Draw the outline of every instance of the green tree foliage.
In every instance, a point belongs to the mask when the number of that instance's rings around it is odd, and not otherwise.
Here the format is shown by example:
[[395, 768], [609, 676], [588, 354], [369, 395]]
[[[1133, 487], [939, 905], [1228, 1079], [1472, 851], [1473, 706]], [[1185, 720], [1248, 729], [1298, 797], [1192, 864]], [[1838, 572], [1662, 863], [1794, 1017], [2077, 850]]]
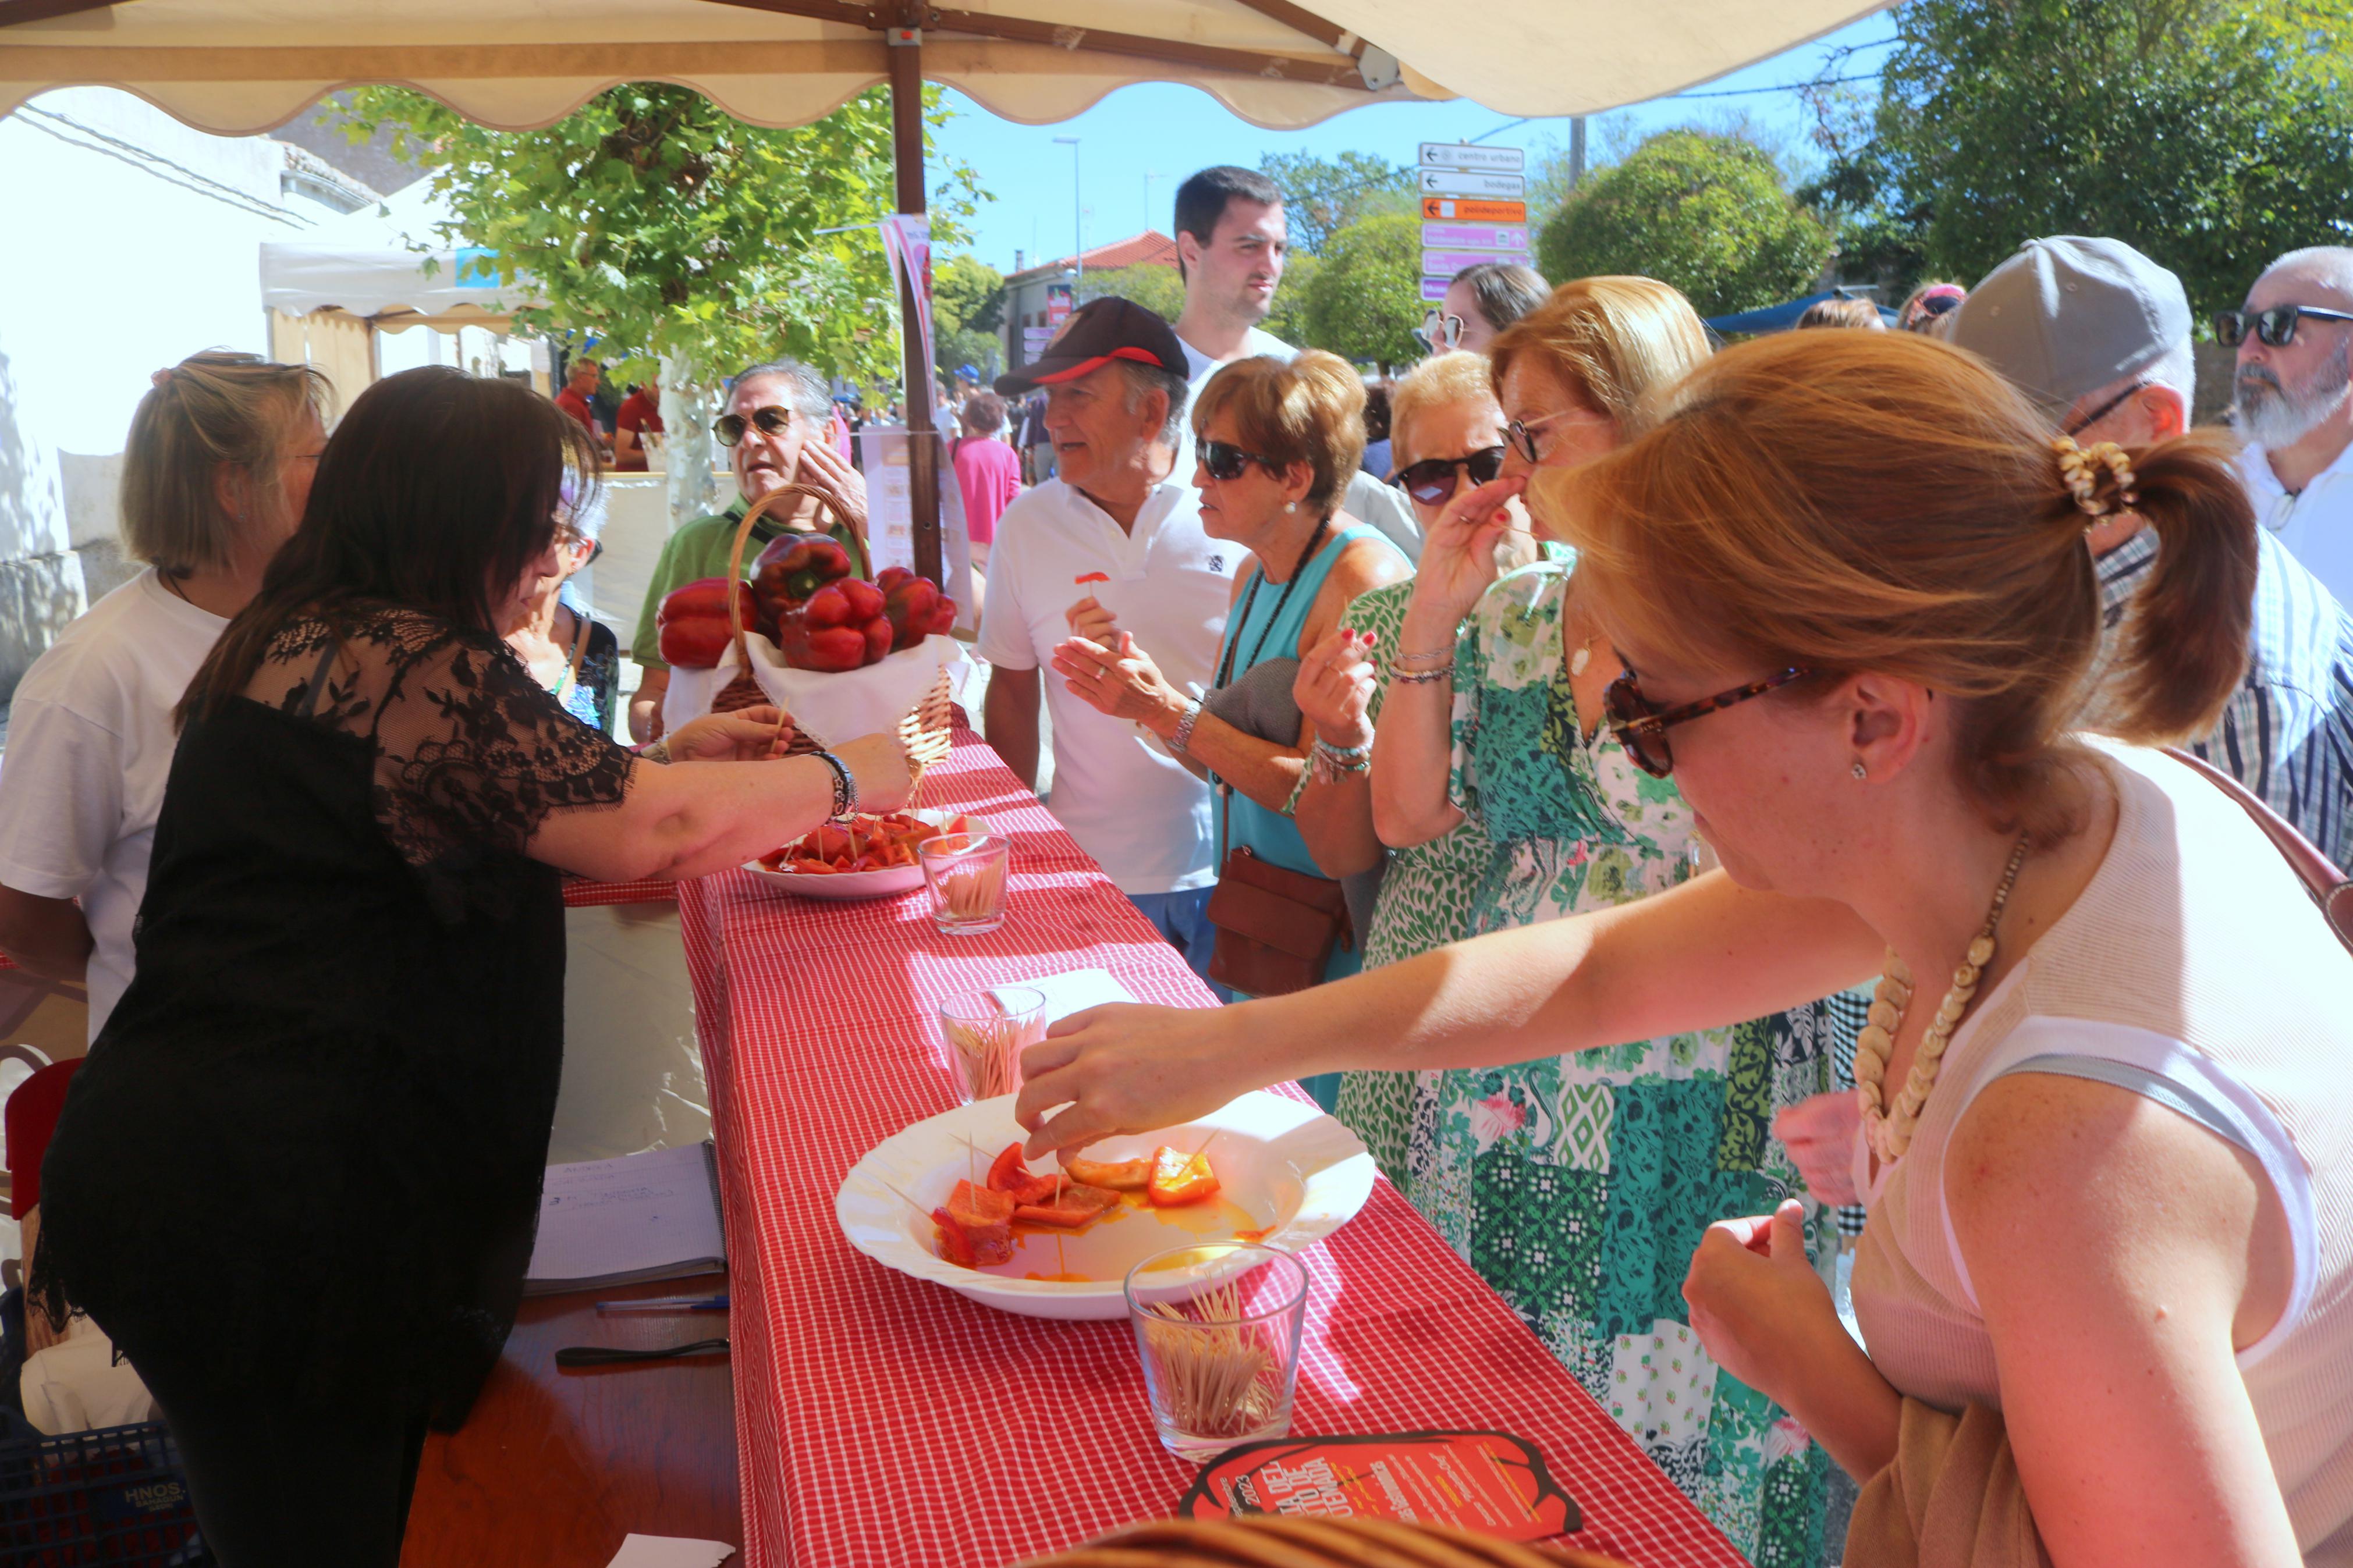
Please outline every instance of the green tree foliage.
[[1364, 218], [1332, 236], [1304, 291], [1301, 345], [1324, 349], [1357, 363], [1371, 362], [1383, 369], [1419, 359], [1423, 350], [1413, 333], [1426, 312], [1419, 297], [1420, 233], [1419, 216], [1394, 214]]
[[1283, 191], [1289, 245], [1293, 251], [1320, 256], [1338, 232], [1367, 216], [1414, 210], [1414, 170], [1363, 153], [1346, 152], [1329, 161], [1303, 153], [1266, 154], [1261, 158], [1260, 170]]
[[2111, 236], [2135, 245], [2179, 274], [2200, 313], [2236, 303], [2266, 260], [2289, 247], [2345, 241], [2353, 204], [2353, 102], [2344, 58], [2353, 37], [2344, 0], [1913, 0], [1895, 15], [1901, 43], [1884, 67], [1876, 148], [1900, 204], [1916, 206], [1928, 263], [1963, 279], [1978, 278], [2030, 237], [2063, 233]]
[[1108, 297], [1122, 298], [1154, 310], [1173, 323], [1184, 306], [1184, 286], [1174, 265], [1139, 264], [1124, 268], [1085, 272], [1078, 280], [1075, 291], [1076, 305]]
[[[659, 82], [608, 89], [555, 124], [527, 132], [488, 130], [414, 90], [371, 87], [353, 93], [345, 132], [359, 141], [390, 126], [396, 153], [424, 164], [457, 214], [452, 238], [492, 250], [502, 281], [522, 271], [535, 279], [547, 307], [518, 313], [519, 327], [607, 340], [609, 356], [640, 379], [653, 356], [707, 369], [788, 353], [836, 373], [874, 382], [899, 374], [895, 292], [878, 232], [870, 225], [894, 205], [888, 93], [875, 89], [807, 126], [769, 130], [740, 122], [692, 90]], [[950, 161], [932, 211], [934, 246], [956, 242], [980, 193], [971, 170]], [[927, 121], [935, 130], [947, 117], [926, 87]]]
[[1682, 128], [1650, 136], [1613, 166], [1590, 174], [1537, 236], [1537, 268], [1555, 282], [1599, 274], [1643, 274], [1683, 289], [1704, 316], [1771, 304], [1804, 292], [1830, 255], [1832, 240], [1825, 226], [1793, 199], [1771, 154], [1752, 142], [1736, 136]]
[[1310, 342], [1307, 304], [1323, 264], [1320, 257], [1300, 249], [1287, 253], [1284, 269], [1269, 314], [1261, 324], [1261, 330], [1289, 344], [1303, 345]]
[[961, 366], [971, 365], [982, 372], [985, 379], [993, 378], [1003, 363], [1002, 326], [1006, 292], [1002, 274], [968, 254], [953, 257], [934, 267], [933, 293], [934, 350], [938, 370], [952, 376]]

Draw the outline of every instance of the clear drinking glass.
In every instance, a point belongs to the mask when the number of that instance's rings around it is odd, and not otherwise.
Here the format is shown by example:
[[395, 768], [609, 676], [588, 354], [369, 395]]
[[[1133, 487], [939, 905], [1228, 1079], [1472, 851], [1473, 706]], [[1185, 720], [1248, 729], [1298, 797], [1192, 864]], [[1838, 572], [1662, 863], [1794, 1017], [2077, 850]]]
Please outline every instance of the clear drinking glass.
[[[1126, 1276], [1125, 1295], [1136, 1336], [1153, 1421], [1163, 1446], [1181, 1458], [1198, 1463], [1233, 1446], [1286, 1436], [1291, 1424], [1309, 1276], [1297, 1256], [1261, 1243], [1222, 1241], [1171, 1249], [1142, 1260]], [[1145, 1300], [1214, 1268], [1225, 1280], [1180, 1301]]]
[[936, 1013], [944, 1058], [964, 1103], [1016, 1093], [1021, 1085], [1019, 1052], [1044, 1037], [1046, 996], [1033, 989], [1011, 986], [949, 997], [937, 1005]]
[[1002, 835], [982, 832], [943, 834], [920, 844], [918, 853], [931, 899], [934, 921], [941, 932], [956, 935], [979, 934], [994, 931], [1003, 924], [1010, 842]]

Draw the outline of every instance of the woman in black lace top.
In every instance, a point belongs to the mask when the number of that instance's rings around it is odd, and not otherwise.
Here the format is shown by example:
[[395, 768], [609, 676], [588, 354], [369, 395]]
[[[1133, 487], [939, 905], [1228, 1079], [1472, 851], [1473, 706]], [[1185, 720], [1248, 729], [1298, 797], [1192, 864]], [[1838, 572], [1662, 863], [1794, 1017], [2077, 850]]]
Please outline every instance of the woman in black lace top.
[[699, 721], [670, 737], [666, 757], [636, 757], [565, 713], [493, 633], [553, 564], [560, 486], [595, 464], [574, 422], [522, 387], [427, 368], [388, 378], [358, 398], [323, 454], [302, 524], [188, 689], [136, 940], [137, 975], [76, 1079], [47, 1159], [37, 1289], [87, 1309], [143, 1375], [179, 1441], [207, 1543], [224, 1565], [396, 1564], [427, 1417], [455, 1425], [508, 1333], [531, 1246], [561, 1059], [564, 944], [558, 868], [610, 879], [700, 876], [786, 842], [830, 816], [849, 786], [869, 808], [895, 807], [909, 787], [903, 751], [888, 736], [852, 743], [835, 759], [765, 760], [774, 746], [774, 710]]

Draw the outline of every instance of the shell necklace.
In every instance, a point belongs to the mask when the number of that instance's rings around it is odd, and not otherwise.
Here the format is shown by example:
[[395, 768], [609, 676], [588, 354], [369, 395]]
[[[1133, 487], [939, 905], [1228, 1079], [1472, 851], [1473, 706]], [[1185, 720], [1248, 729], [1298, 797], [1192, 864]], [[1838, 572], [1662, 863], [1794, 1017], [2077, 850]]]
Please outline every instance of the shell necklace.
[[1882, 1164], [1894, 1163], [1909, 1148], [1920, 1111], [1937, 1079], [1941, 1058], [1995, 952], [1994, 932], [2031, 843], [2021, 836], [2010, 856], [1983, 925], [1953, 975], [1952, 984], [1923, 1037], [1905, 1087], [1889, 1105], [1883, 1098], [1883, 1080], [1894, 1041], [1913, 992], [1914, 977], [1898, 954], [1891, 948], [1869, 1012], [1869, 1020], [1857, 1037], [1854, 1070], [1863, 1132], [1873, 1152]]

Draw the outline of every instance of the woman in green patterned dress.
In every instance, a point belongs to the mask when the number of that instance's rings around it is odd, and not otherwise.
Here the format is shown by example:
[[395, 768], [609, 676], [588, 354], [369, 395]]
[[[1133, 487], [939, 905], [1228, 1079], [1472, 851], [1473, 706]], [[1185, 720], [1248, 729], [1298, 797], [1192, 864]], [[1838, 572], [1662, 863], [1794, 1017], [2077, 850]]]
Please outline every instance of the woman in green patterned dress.
[[[1768, 1210], [1801, 1183], [1770, 1126], [1776, 1110], [1832, 1087], [1828, 1044], [1815, 1013], [1799, 1011], [1722, 1029], [1497, 1068], [1391, 1076], [1378, 1087], [1345, 1079], [1341, 1105], [1404, 1162], [1391, 1178], [1672, 1478], [1760, 1566], [1820, 1560], [1827, 1460], [1782, 1412], [1713, 1364], [1691, 1328], [1680, 1289], [1692, 1252], [1710, 1222]], [[1403, 623], [1378, 648], [1390, 682], [1371, 764], [1372, 811], [1384, 843], [1416, 846], [1473, 824], [1491, 845], [1463, 910], [1468, 934], [1482, 934], [1624, 903], [1679, 884], [1694, 872], [1702, 846], [1675, 787], [1636, 768], [1601, 721], [1601, 691], [1622, 668], [1579, 605], [1570, 563], [1545, 561], [1497, 577], [1493, 552], [1501, 506], [1535, 466], [1575, 467], [1641, 433], [1646, 402], [1706, 357], [1705, 335], [1683, 296], [1651, 279], [1603, 278], [1571, 282], [1496, 341], [1491, 357], [1512, 449], [1499, 480], [1457, 498], [1430, 529]], [[1369, 677], [1364, 647], [1335, 635], [1306, 662], [1301, 684], [1358, 690]], [[1836, 1250], [1823, 1211], [1810, 1206], [1808, 1229], [1827, 1258]]]

